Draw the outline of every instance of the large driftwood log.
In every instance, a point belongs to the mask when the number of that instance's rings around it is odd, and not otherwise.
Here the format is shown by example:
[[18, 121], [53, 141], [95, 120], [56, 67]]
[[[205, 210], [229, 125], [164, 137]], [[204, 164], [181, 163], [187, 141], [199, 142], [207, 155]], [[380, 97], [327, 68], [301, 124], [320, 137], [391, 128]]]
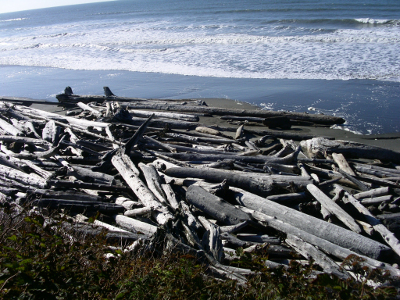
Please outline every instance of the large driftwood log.
[[250, 220], [248, 215], [227, 202], [216, 196], [211, 194], [202, 188], [198, 186], [193, 185], [188, 188], [186, 195], [186, 198], [188, 202], [209, 215], [214, 218], [227, 225], [232, 225], [240, 223], [244, 221]]
[[324, 239], [340, 246], [370, 257], [376, 259], [383, 258], [391, 252], [390, 248], [380, 243], [351, 231], [333, 224], [329, 223], [293, 209], [268, 200], [251, 193], [235, 188], [230, 188], [235, 191], [234, 195], [236, 200], [239, 204], [273, 217], [281, 221], [305, 231], [311, 234]]
[[400, 153], [395, 151], [378, 147], [363, 144], [354, 142], [337, 140], [335, 141], [329, 140], [322, 138], [313, 138], [313, 139], [300, 142], [300, 144], [304, 152], [308, 153], [308, 155], [312, 157], [325, 156], [326, 153], [341, 153], [346, 156], [352, 157], [374, 159], [378, 159], [386, 161], [390, 161], [396, 163], [400, 163]]
[[[378, 268], [389, 271], [392, 276], [398, 278], [400, 275], [400, 270], [380, 261], [370, 257], [362, 255], [354, 251], [356, 249], [349, 249], [335, 244], [325, 239], [309, 233], [290, 224], [283, 222], [272, 216], [244, 207], [240, 208], [253, 216], [253, 218], [266, 225], [284, 233], [296, 236], [322, 250], [326, 253], [342, 260], [344, 260], [351, 256], [356, 256], [362, 258], [361, 264], [374, 268]], [[383, 254], [381, 259], [390, 260], [390, 258]]]
[[170, 168], [165, 170], [165, 174], [172, 177], [185, 178], [192, 177], [196, 178], [205, 179], [209, 181], [219, 183], [226, 180], [227, 184], [238, 187], [240, 187], [253, 192], [257, 194], [267, 196], [271, 192], [272, 188], [272, 181], [265, 180], [262, 185], [262, 183], [251, 178], [245, 176], [213, 169], [200, 169], [179, 167], [177, 168]]
[[166, 207], [162, 205], [159, 201], [139, 177], [139, 172], [130, 159], [127, 155], [119, 151], [111, 159], [112, 163], [141, 202], [146, 206], [152, 208], [154, 212], [153, 214], [155, 218], [159, 224], [164, 224], [173, 217]]
[[47, 181], [42, 178], [43, 177], [38, 176], [35, 174], [27, 174], [23, 172], [7, 166], [3, 165], [0, 169], [0, 175], [7, 178], [18, 181], [19, 182], [28, 186], [26, 187], [30, 187], [29, 186], [40, 188], [45, 188], [47, 185]]
[[172, 105], [166, 104], [166, 105], [143, 103], [131, 103], [122, 103], [120, 104], [125, 105], [132, 109], [151, 109], [173, 111], [186, 112], [205, 113], [215, 115], [227, 115], [246, 116], [250, 116], [264, 118], [272, 117], [277, 116], [285, 116], [291, 119], [307, 121], [320, 124], [331, 125], [338, 124], [342, 124], [346, 121], [341, 118], [332, 116], [311, 114], [300, 113], [290, 112], [278, 112], [263, 110], [256, 110], [228, 109], [212, 107], [198, 106], [184, 106]]

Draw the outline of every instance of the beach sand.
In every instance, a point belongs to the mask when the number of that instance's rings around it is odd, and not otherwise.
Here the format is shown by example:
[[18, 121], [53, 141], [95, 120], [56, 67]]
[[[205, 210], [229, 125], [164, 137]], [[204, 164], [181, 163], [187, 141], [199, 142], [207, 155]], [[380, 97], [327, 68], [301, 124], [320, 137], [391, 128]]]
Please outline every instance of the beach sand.
[[[285, 132], [310, 135], [331, 137], [337, 140], [347, 140], [393, 150], [400, 152], [400, 133], [385, 134], [377, 135], [365, 135], [355, 134], [351, 132], [340, 129], [334, 129], [327, 127], [297, 126], [292, 126], [291, 130], [285, 130]], [[242, 109], [260, 109], [260, 108], [245, 102], [236, 101], [228, 99], [216, 98], [201, 98], [211, 107], [233, 108]], [[64, 109], [53, 102], [46, 103], [33, 103], [31, 107], [47, 111], [63, 114], [66, 113]], [[228, 122], [217, 117], [200, 117], [200, 123], [207, 125], [229, 126], [234, 127], [235, 125], [228, 124]], [[260, 130], [271, 130], [264, 126], [248, 126], [249, 129]], [[249, 136], [249, 138], [254, 139], [259, 138], [256, 136]], [[225, 133], [232, 136], [235, 134], [231, 132], [232, 133]]]

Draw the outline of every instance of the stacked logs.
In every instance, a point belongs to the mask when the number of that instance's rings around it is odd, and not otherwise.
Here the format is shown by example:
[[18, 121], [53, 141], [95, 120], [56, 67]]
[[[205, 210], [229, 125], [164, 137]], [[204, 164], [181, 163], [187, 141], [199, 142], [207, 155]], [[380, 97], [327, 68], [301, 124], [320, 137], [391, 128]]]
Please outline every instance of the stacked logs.
[[[77, 102], [75, 108], [63, 115], [5, 102], [0, 104], [0, 165], [0, 200], [3, 205], [19, 207], [25, 205], [39, 208], [43, 212], [60, 209], [75, 219], [75, 230], [89, 234], [97, 234], [105, 230], [107, 240], [124, 242], [129, 250], [146, 249], [178, 250], [190, 253], [207, 263], [214, 272], [243, 282], [251, 270], [232, 267], [228, 263], [236, 258], [239, 249], [244, 252], [264, 251], [270, 257], [265, 263], [269, 268], [286, 267], [291, 260], [312, 260], [325, 272], [344, 278], [354, 276], [339, 265], [350, 256], [361, 256], [363, 265], [388, 271], [392, 277], [399, 277], [400, 271], [394, 264], [400, 261], [399, 225], [400, 221], [399, 152], [348, 142], [318, 137], [296, 137], [297, 141], [281, 138], [290, 134], [282, 131], [245, 129], [242, 122], [239, 127], [208, 127], [199, 123], [199, 114], [214, 112], [223, 116], [223, 109], [209, 108], [199, 101], [171, 102], [163, 100], [153, 103], [144, 100], [121, 102], [113, 96], [102, 103], [98, 101], [91, 103]], [[238, 116], [243, 123], [248, 116], [249, 122], [255, 121], [254, 112], [242, 112]], [[172, 107], [177, 110], [180, 106], [185, 113], [168, 112]], [[97, 220], [90, 224], [86, 221], [94, 214]], [[225, 113], [233, 118], [231, 109]], [[249, 140], [249, 133], [256, 137]]]

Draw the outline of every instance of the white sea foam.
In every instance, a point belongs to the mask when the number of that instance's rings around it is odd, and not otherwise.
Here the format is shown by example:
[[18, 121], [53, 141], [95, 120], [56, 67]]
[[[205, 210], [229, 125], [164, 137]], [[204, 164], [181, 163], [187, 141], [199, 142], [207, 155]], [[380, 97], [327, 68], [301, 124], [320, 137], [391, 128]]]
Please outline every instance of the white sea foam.
[[[40, 26], [22, 30], [12, 36], [0, 34], [0, 64], [9, 65], [43, 66], [81, 70], [121, 70], [202, 76], [244, 78], [335, 79], [345, 80], [354, 79], [372, 79], [400, 81], [400, 31], [398, 26], [355, 29], [338, 29], [328, 33], [292, 34], [284, 29], [277, 35], [262, 31], [249, 32], [231, 29], [233, 25], [178, 23], [168, 20], [142, 22], [134, 20], [125, 21], [111, 20], [107, 22], [86, 20], [76, 23], [58, 24], [47, 26]], [[383, 24], [389, 20], [377, 19], [357, 19], [359, 23], [374, 24]]]

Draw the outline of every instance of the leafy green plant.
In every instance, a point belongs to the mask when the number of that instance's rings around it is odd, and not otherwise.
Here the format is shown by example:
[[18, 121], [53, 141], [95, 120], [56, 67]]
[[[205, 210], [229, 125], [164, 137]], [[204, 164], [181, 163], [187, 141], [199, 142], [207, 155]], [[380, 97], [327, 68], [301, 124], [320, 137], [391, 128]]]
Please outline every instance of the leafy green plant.
[[[0, 297], [6, 299], [186, 299], [190, 298], [197, 299], [389, 299], [396, 295], [396, 289], [388, 285], [375, 289], [367, 285], [366, 281], [349, 280], [345, 281], [327, 274], [314, 275], [317, 268], [313, 264], [303, 265], [293, 261], [288, 268], [267, 269], [264, 262], [268, 257], [265, 253], [247, 254], [242, 251], [237, 252], [242, 256], [232, 265], [251, 268], [258, 273], [248, 278], [247, 284], [241, 285], [232, 280], [219, 280], [210, 275], [206, 266], [199, 264], [195, 257], [180, 253], [174, 253], [157, 255], [153, 253], [135, 254], [118, 250], [112, 250], [106, 242], [104, 234], [94, 238], [77, 236], [65, 229], [66, 218], [56, 214], [49, 218], [45, 218], [39, 214], [3, 209], [0, 213]], [[387, 281], [387, 277], [375, 270], [360, 269], [355, 257], [345, 261], [348, 268], [350, 264], [355, 272], [364, 278]]]

